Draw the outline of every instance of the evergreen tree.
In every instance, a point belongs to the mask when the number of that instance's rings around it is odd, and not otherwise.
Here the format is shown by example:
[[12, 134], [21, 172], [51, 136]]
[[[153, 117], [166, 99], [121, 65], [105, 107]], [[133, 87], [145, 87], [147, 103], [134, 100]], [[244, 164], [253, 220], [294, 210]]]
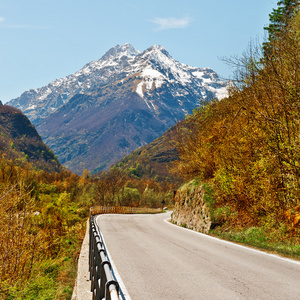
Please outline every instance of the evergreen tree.
[[278, 39], [285, 31], [290, 22], [293, 18], [295, 14], [299, 9], [300, 0], [281, 0], [277, 2], [278, 8], [273, 10], [271, 14], [269, 14], [269, 18], [270, 22], [269, 26], [264, 28], [268, 33], [268, 40], [263, 46], [265, 55], [267, 55], [269, 51], [271, 46], [271, 42]]

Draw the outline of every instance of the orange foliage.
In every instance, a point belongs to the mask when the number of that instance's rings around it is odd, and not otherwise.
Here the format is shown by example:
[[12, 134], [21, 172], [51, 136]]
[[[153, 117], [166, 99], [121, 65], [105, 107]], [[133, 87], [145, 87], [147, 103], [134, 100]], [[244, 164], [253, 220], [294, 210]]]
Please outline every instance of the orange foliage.
[[300, 18], [299, 13], [290, 28], [281, 39], [272, 42], [273, 50], [268, 53], [270, 57], [262, 59], [255, 49], [250, 49], [248, 56], [244, 56], [237, 64], [244, 66], [238, 77], [237, 87], [231, 90], [231, 96], [220, 101], [213, 102], [195, 111], [177, 130], [177, 148], [180, 153], [180, 160], [175, 165], [175, 172], [180, 173], [187, 179], [198, 177], [213, 184], [216, 192], [215, 207], [223, 207], [229, 205], [235, 214], [235, 218], [229, 220], [237, 224], [241, 222], [251, 225], [269, 224], [272, 217], [272, 226], [278, 226], [283, 222], [292, 230], [299, 226], [299, 214], [296, 209], [300, 204], [300, 87], [300, 34], [299, 30]]

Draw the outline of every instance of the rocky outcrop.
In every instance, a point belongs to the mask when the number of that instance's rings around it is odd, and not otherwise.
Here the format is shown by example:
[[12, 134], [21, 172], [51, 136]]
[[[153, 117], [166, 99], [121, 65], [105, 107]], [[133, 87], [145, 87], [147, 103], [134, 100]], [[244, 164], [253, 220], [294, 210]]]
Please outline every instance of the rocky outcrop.
[[204, 194], [205, 192], [202, 186], [197, 186], [194, 181], [193, 181], [183, 186], [176, 192], [175, 197], [175, 208], [172, 215], [172, 222], [183, 227], [207, 234], [212, 224], [208, 207], [204, 200]]

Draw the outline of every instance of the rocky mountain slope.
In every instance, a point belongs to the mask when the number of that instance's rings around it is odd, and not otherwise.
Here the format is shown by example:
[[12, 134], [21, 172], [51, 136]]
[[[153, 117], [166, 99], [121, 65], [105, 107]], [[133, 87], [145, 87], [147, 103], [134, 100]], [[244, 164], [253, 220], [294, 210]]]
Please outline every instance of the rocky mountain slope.
[[44, 143], [35, 128], [24, 114], [17, 109], [7, 105], [2, 105], [0, 102], [0, 154], [4, 156], [6, 159], [10, 159], [21, 165], [29, 162], [35, 167], [39, 169], [51, 172], [60, 172], [63, 168], [62, 166], [58, 161], [51, 150]]
[[58, 79], [39, 89], [26, 91], [19, 98], [11, 100], [9, 104], [21, 109], [31, 120], [36, 126], [46, 143], [54, 150], [61, 162], [71, 170], [80, 173], [85, 169], [95, 172], [104, 169], [135, 149], [152, 141], [199, 105], [200, 101], [208, 101], [212, 98], [221, 98], [227, 95], [227, 83], [222, 82], [216, 73], [208, 68], [198, 68], [179, 63], [161, 46], [153, 46], [140, 53], [128, 44], [110, 49], [99, 61], [93, 61], [85, 66], [79, 71], [62, 79]]

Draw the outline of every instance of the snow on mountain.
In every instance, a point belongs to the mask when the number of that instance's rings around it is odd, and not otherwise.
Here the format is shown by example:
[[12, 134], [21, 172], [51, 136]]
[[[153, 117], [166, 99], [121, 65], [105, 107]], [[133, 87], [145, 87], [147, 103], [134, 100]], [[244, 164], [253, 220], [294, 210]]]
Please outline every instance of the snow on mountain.
[[167, 51], [161, 46], [154, 45], [135, 58], [139, 61], [142, 59], [147, 63], [147, 67], [143, 66], [142, 79], [137, 88], [137, 93], [142, 97], [144, 96], [144, 92], [148, 92], [155, 88], [159, 88], [164, 84], [176, 84], [179, 88], [174, 88], [170, 91], [174, 97], [182, 95], [187, 95], [191, 92], [187, 90], [193, 89], [196, 94], [203, 99], [207, 99], [210, 95], [205, 92], [207, 90], [213, 93], [216, 98], [220, 99], [227, 96], [227, 84], [221, 81], [215, 72], [208, 68], [197, 68], [180, 63], [171, 57]]
[[[87, 94], [93, 90], [110, 83], [124, 80], [130, 76], [136, 76], [135, 92], [146, 102], [149, 109], [155, 112], [158, 100], [157, 93], [163, 89], [168, 89], [172, 97], [176, 98], [185, 113], [189, 112], [184, 105], [185, 101], [192, 102], [209, 99], [214, 97], [220, 99], [227, 95], [226, 89], [228, 85], [221, 81], [217, 74], [212, 70], [208, 68], [198, 68], [186, 65], [179, 62], [172, 58], [165, 48], [159, 45], [155, 45], [141, 52], [128, 43], [122, 46], [118, 45], [112, 48], [103, 55], [99, 60], [90, 62], [77, 72], [63, 78], [57, 79], [51, 82], [47, 86], [37, 89], [32, 89], [25, 92], [19, 97], [10, 101], [8, 104], [22, 110], [31, 120], [34, 124], [38, 124], [41, 120], [54, 112], [76, 95], [81, 94]], [[191, 103], [195, 107], [198, 103]], [[157, 99], [154, 102], [153, 97]]]

